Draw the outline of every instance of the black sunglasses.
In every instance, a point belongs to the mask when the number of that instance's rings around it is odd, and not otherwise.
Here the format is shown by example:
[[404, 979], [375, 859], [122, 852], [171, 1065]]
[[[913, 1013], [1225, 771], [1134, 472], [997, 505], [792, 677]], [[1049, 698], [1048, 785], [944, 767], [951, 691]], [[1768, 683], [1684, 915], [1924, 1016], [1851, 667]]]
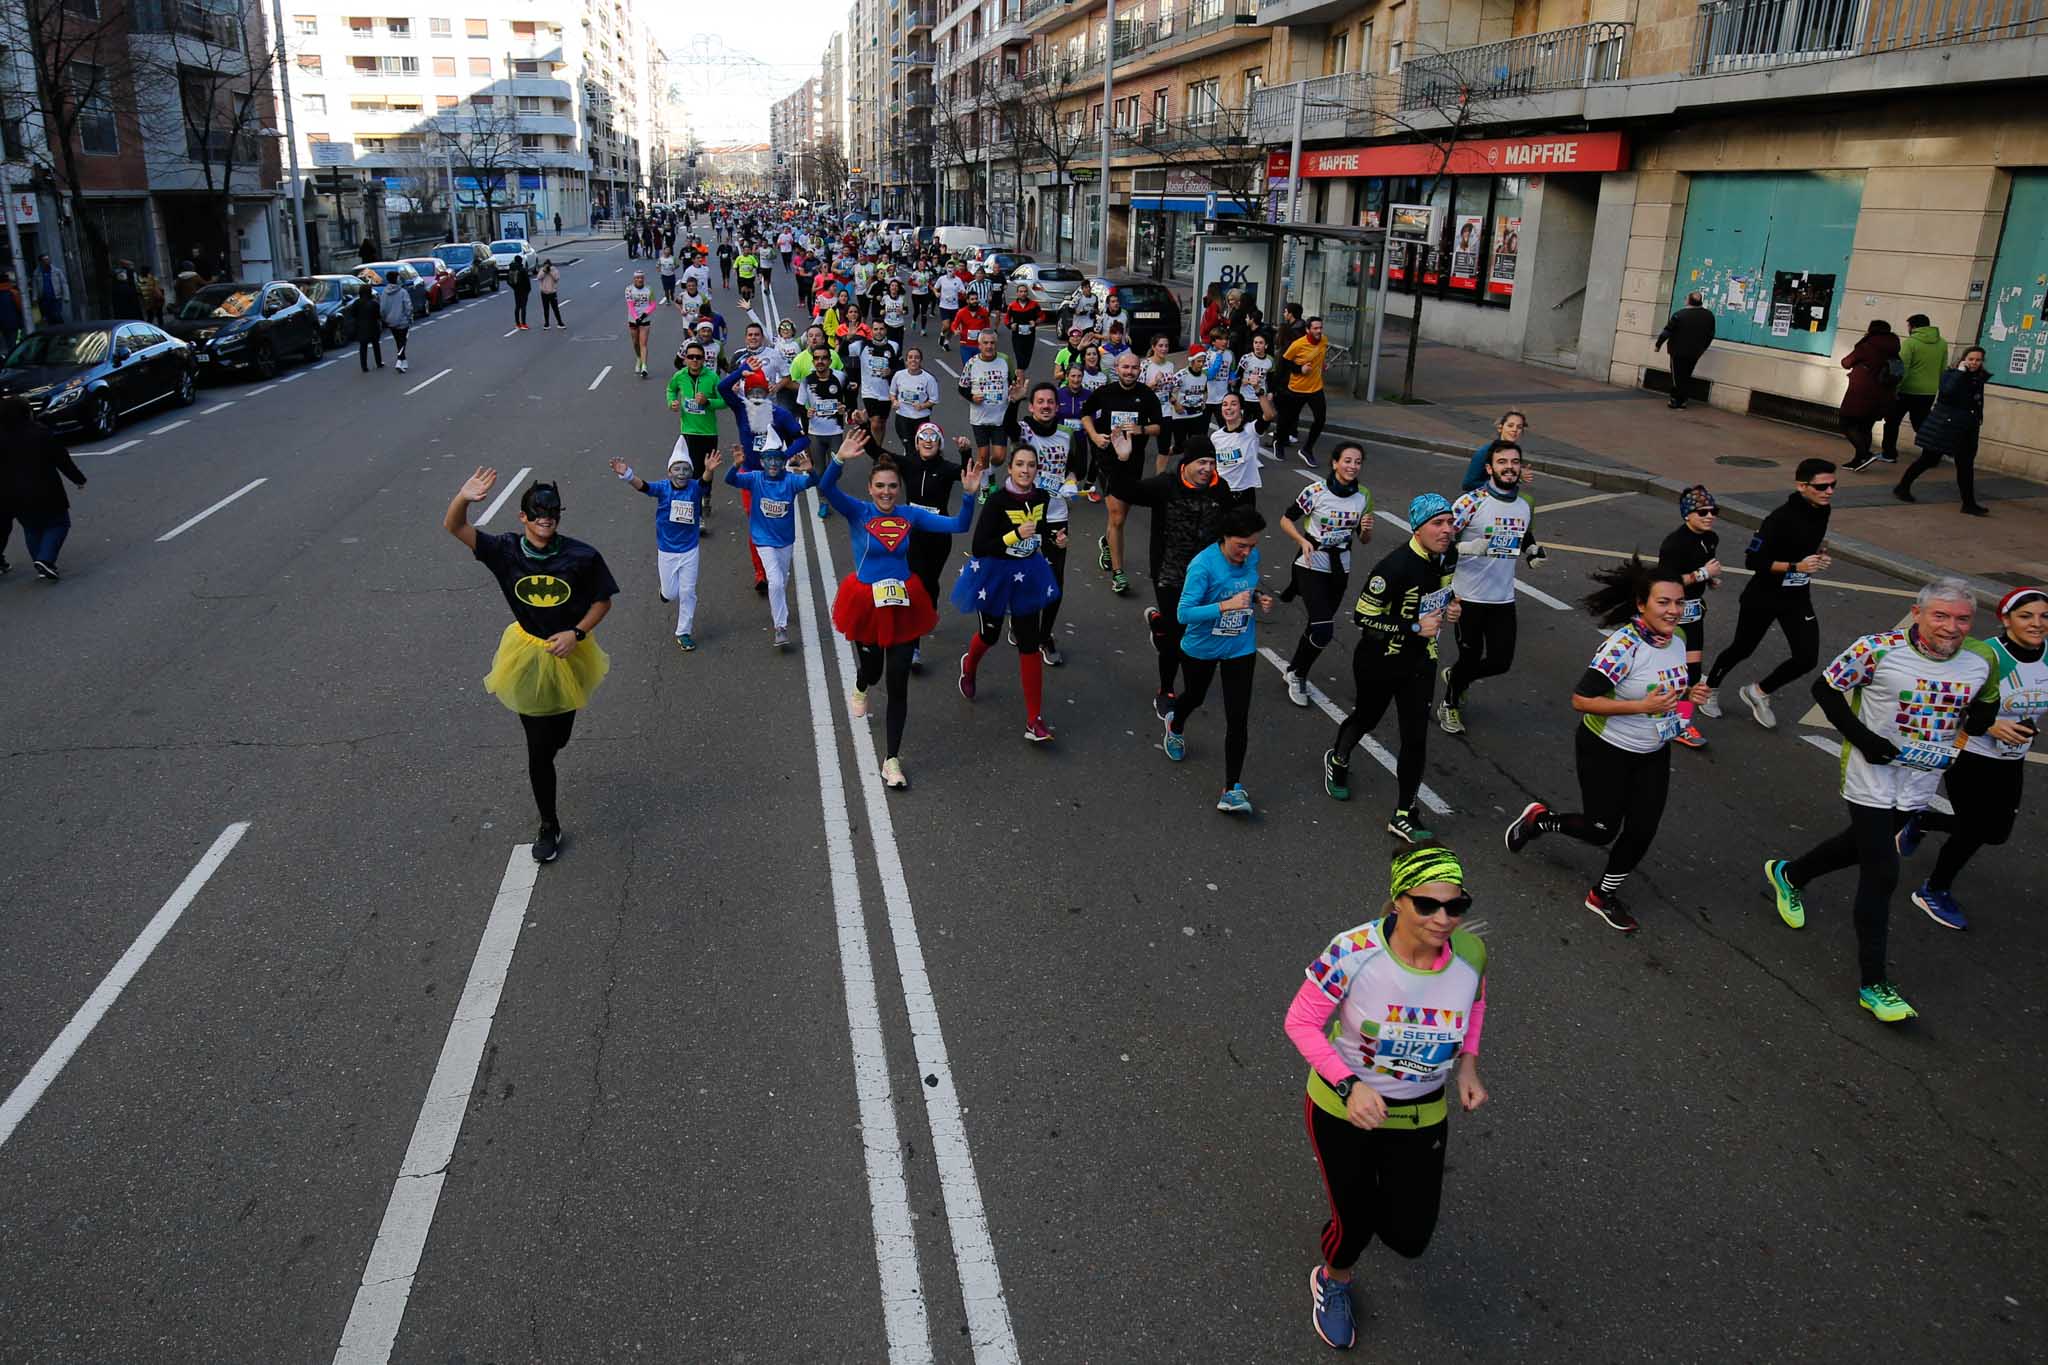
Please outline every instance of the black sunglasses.
[[1833, 490], [1836, 486], [1836, 482], [1831, 480], [1827, 482], [1813, 482], [1808, 485], [1816, 491], [1828, 491]]
[[1420, 917], [1431, 917], [1441, 912], [1452, 918], [1462, 918], [1470, 909], [1473, 903], [1472, 896], [1464, 893], [1448, 900], [1437, 900], [1408, 891], [1406, 895]]

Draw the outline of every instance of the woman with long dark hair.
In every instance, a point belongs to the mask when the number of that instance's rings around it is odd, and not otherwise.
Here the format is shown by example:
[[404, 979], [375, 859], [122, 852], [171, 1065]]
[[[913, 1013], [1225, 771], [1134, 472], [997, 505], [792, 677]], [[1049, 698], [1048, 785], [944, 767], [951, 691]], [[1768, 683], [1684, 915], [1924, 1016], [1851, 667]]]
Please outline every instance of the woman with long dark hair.
[[1984, 368], [1985, 350], [1973, 345], [1964, 351], [1956, 366], [1941, 377], [1937, 397], [1925, 423], [1915, 425], [1915, 439], [1921, 454], [1902, 476], [1893, 491], [1895, 497], [1906, 502], [1917, 501], [1912, 492], [1913, 481], [1939, 463], [1944, 454], [1953, 458], [1964, 514], [1986, 516], [1989, 512], [1976, 501], [1974, 485], [1974, 462], [1983, 415], [1983, 394], [1988, 375]]

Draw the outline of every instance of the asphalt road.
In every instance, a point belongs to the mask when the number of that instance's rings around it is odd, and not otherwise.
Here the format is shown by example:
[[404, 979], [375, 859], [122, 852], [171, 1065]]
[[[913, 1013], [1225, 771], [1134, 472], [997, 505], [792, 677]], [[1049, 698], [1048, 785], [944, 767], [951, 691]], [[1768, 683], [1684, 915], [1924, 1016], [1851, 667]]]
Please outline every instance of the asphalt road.
[[[655, 590], [648, 505], [608, 475], [611, 455], [657, 468], [676, 430], [659, 392], [680, 324], [657, 321], [654, 380], [634, 379], [617, 297], [629, 265], [613, 245], [564, 271], [571, 331], [509, 334], [509, 297], [465, 304], [414, 331], [412, 374], [360, 373], [348, 355], [265, 386], [225, 383], [90, 448], [62, 585], [0, 580], [10, 835], [0, 926], [0, 1361], [1270, 1362], [1320, 1359], [1304, 1291], [1324, 1211], [1301, 1125], [1302, 1066], [1279, 1027], [1305, 963], [1383, 899], [1391, 778], [1361, 755], [1348, 806], [1323, 795], [1317, 766], [1335, 721], [1288, 705], [1277, 668], [1262, 665], [1247, 778], [1257, 816], [1219, 815], [1221, 711], [1198, 716], [1182, 766], [1160, 753], [1141, 587], [1118, 599], [1088, 556], [1103, 511], [1082, 503], [1043, 748], [1024, 743], [1016, 676], [999, 648], [972, 706], [952, 686], [965, 625], [948, 611], [912, 697], [905, 795], [878, 786], [879, 721], [848, 720], [849, 656], [823, 617], [847, 552], [841, 523], [804, 521], [794, 651], [773, 653], [727, 489], [705, 555], [697, 654], [679, 655]], [[1958, 887], [1974, 927], [1952, 934], [1899, 898], [1891, 955], [1920, 1021], [1888, 1030], [1855, 1008], [1848, 877], [1816, 888], [1805, 934], [1778, 925], [1758, 872], [1841, 822], [1826, 729], [1790, 700], [1770, 733], [1733, 705], [1704, 753], [1681, 753], [1665, 827], [1630, 891], [1644, 931], [1624, 940], [1578, 906], [1599, 856], [1558, 837], [1511, 861], [1499, 828], [1531, 796], [1574, 804], [1568, 695], [1599, 636], [1582, 613], [1527, 596], [1514, 673], [1473, 692], [1464, 738], [1431, 734], [1438, 831], [1465, 854], [1493, 963], [1483, 1111], [1453, 1118], [1443, 1222], [1420, 1262], [1369, 1249], [1361, 1266], [1361, 1355], [1382, 1360], [2035, 1360], [2048, 1337], [2043, 1050], [2040, 801]], [[477, 463], [561, 479], [569, 533], [601, 547], [625, 589], [600, 634], [615, 665], [562, 760], [565, 856], [535, 876], [520, 731], [479, 685], [505, 614], [495, 586], [437, 526], [451, 492]], [[1533, 488], [1551, 560], [1524, 581], [1563, 604], [1604, 552], [1656, 546], [1675, 509], [1543, 478]], [[1816, 593], [1827, 649], [1900, 618], [1908, 586], [1849, 569]], [[1453, 460], [1374, 445], [1366, 475], [1383, 509], [1456, 479]], [[1315, 680], [1341, 706], [1349, 700], [1347, 625]], [[1286, 606], [1261, 625], [1261, 643], [1284, 655], [1301, 624]], [[1272, 515], [1301, 477], [1274, 465], [1262, 503]]]

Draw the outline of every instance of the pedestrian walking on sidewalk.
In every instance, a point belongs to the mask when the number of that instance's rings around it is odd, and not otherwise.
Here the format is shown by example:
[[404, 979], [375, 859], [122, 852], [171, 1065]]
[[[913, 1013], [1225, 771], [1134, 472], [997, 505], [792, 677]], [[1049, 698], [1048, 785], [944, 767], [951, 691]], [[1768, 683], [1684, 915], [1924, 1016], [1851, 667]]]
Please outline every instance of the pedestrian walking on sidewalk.
[[1981, 347], [1967, 347], [1956, 367], [1941, 377], [1938, 396], [1923, 425], [1916, 425], [1915, 436], [1921, 453], [1893, 489], [1894, 496], [1906, 502], [1916, 501], [1911, 490], [1912, 483], [1947, 455], [1954, 459], [1958, 489], [1962, 498], [1962, 512], [1972, 516], [1987, 516], [1989, 511], [1976, 501], [1974, 486], [1974, 463], [1982, 420], [1983, 394], [1988, 375], [1984, 368], [1985, 351]]
[[543, 330], [548, 330], [551, 321], [566, 330], [566, 325], [560, 312], [559, 295], [560, 278], [558, 269], [550, 259], [544, 259], [535, 275], [543, 309]]
[[514, 325], [516, 330], [528, 330], [526, 319], [528, 303], [532, 285], [532, 279], [525, 265], [523, 256], [515, 255], [510, 268], [509, 281], [513, 296], [514, 312]]
[[364, 373], [370, 370], [370, 358], [374, 354], [377, 368], [384, 368], [381, 341], [383, 323], [380, 300], [373, 280], [366, 274], [363, 278], [364, 287], [360, 289], [350, 307], [352, 325], [359, 349], [359, 362]]
[[1839, 412], [1840, 427], [1855, 452], [1844, 468], [1851, 472], [1859, 471], [1879, 459], [1872, 447], [1872, 425], [1887, 414], [1904, 373], [1900, 342], [1888, 322], [1879, 319], [1871, 321], [1865, 334], [1839, 363], [1850, 374]]
[[0, 399], [0, 449], [6, 452], [0, 464], [0, 574], [9, 569], [4, 553], [13, 520], [21, 523], [28, 556], [37, 575], [48, 582], [58, 581], [57, 559], [71, 526], [68, 496], [62, 484], [65, 479], [82, 490], [87, 481], [62, 443], [34, 421], [28, 400], [10, 395]]
[[1671, 396], [1668, 406], [1674, 409], [1686, 408], [1689, 387], [1697, 364], [1715, 339], [1715, 319], [1713, 313], [1703, 306], [1703, 296], [1697, 292], [1688, 294], [1686, 306], [1673, 313], [1653, 344], [1653, 349], [1662, 350], [1668, 348], [1671, 361]]
[[1810, 457], [1795, 468], [1795, 492], [1766, 518], [1745, 549], [1744, 564], [1753, 574], [1741, 595], [1733, 639], [1714, 662], [1706, 678], [1711, 694], [1701, 702], [1701, 713], [1717, 720], [1721, 715], [1717, 692], [1730, 672], [1754, 653], [1775, 621], [1784, 631], [1790, 651], [1788, 658], [1756, 684], [1744, 686], [1737, 695], [1748, 705], [1758, 723], [1769, 730], [1777, 725], [1769, 696], [1807, 672], [1818, 662], [1819, 630], [1811, 599], [1810, 576], [1832, 564], [1825, 543], [1838, 476], [1834, 463]]
[[1900, 344], [1903, 373], [1884, 423], [1881, 458], [1889, 464], [1898, 458], [1898, 440], [1906, 419], [1910, 416], [1917, 439], [1935, 401], [1941, 377], [1947, 366], [1947, 342], [1925, 314], [1913, 314], [1907, 319], [1908, 335]]
[[407, 339], [413, 316], [412, 300], [409, 293], [395, 270], [388, 274], [384, 286], [378, 295], [378, 304], [381, 320], [393, 335], [396, 370], [401, 373], [408, 371]]

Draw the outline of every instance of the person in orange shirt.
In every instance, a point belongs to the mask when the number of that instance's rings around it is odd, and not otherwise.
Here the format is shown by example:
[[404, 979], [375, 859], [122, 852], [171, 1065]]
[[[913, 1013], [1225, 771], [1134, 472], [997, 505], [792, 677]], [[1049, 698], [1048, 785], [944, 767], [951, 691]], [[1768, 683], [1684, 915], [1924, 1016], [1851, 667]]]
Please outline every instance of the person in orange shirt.
[[1323, 372], [1328, 349], [1322, 317], [1314, 316], [1308, 319], [1305, 333], [1289, 344], [1282, 356], [1291, 366], [1284, 388], [1277, 393], [1279, 422], [1275, 454], [1284, 459], [1288, 443], [1294, 439], [1302, 410], [1307, 407], [1313, 415], [1310, 429], [1298, 452], [1303, 463], [1312, 469], [1317, 468], [1314, 446], [1325, 427], [1327, 411], [1324, 391]]

